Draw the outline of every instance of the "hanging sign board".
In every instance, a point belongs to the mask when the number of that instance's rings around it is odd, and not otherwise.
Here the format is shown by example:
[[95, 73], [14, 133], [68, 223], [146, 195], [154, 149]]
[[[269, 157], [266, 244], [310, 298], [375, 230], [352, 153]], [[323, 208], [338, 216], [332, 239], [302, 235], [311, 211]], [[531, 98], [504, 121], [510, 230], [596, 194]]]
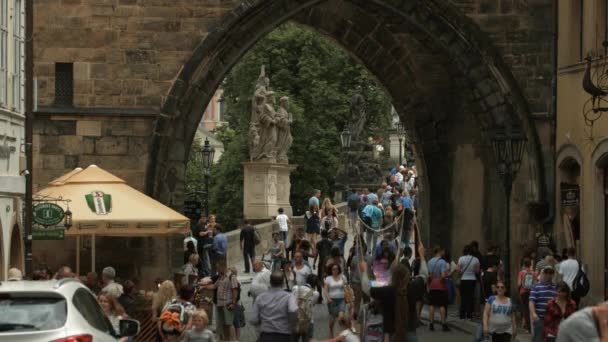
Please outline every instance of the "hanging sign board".
[[35, 240], [64, 240], [65, 238], [65, 229], [59, 228], [55, 229], [41, 228], [34, 228], [32, 231], [32, 239]]
[[38, 224], [45, 226], [52, 226], [56, 225], [61, 222], [64, 218], [65, 214], [63, 208], [56, 204], [52, 203], [42, 203], [33, 207], [33, 221]]
[[560, 183], [561, 197], [561, 204], [563, 207], [572, 206], [579, 206], [580, 200], [580, 187], [578, 184]]

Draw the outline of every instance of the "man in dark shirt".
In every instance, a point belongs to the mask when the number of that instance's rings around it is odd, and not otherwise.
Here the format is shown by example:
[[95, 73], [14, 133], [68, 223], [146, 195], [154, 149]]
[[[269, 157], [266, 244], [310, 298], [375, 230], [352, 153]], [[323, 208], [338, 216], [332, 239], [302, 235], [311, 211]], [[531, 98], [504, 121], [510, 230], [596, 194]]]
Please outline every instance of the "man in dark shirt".
[[240, 247], [243, 254], [243, 258], [245, 266], [245, 273], [250, 273], [250, 263], [254, 261], [255, 255], [255, 229], [251, 225], [249, 221], [245, 221], [240, 233]]
[[[316, 243], [316, 254], [313, 263], [313, 270], [316, 263], [318, 265], [318, 269], [317, 273], [320, 280], [325, 278], [325, 268], [326, 261], [330, 254], [330, 252], [333, 246], [333, 242], [329, 238], [329, 232], [326, 230], [321, 230], [321, 240]], [[318, 289], [320, 294], [322, 293], [321, 282], [319, 282]], [[320, 296], [319, 300], [321, 303], [322, 299]]]
[[199, 219], [198, 223], [194, 226], [193, 231], [193, 236], [197, 241], [197, 251], [201, 259], [199, 273], [203, 277], [211, 275], [210, 268], [210, 260], [209, 251], [213, 244], [212, 232], [207, 228], [207, 218], [203, 216]]

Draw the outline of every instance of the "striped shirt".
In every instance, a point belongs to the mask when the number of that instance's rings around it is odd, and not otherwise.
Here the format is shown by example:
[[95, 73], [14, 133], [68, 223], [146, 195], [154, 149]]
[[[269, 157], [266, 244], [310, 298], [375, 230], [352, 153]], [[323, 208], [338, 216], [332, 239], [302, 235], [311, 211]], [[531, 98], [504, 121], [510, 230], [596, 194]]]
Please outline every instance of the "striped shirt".
[[534, 285], [530, 293], [529, 300], [534, 303], [536, 313], [540, 319], [544, 318], [545, 313], [548, 301], [558, 296], [557, 295], [556, 286], [550, 282], [548, 283], [541, 280], [541, 281]]

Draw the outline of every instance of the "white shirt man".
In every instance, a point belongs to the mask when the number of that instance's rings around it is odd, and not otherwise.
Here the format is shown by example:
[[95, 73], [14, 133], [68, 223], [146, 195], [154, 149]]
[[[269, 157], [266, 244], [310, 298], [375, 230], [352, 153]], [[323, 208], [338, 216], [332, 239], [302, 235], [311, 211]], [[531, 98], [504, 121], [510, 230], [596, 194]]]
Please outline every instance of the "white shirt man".
[[568, 259], [563, 261], [559, 264], [559, 268], [558, 273], [562, 276], [562, 280], [567, 283], [571, 290], [573, 289], [573, 282], [578, 272], [579, 268], [579, 264], [575, 257], [575, 252], [574, 248], [567, 249]]
[[250, 288], [250, 294], [255, 302], [256, 297], [270, 288], [270, 279], [271, 271], [264, 267], [263, 263], [259, 260], [253, 261], [253, 266], [254, 276], [253, 276]]
[[276, 221], [279, 226], [279, 231], [281, 234], [281, 239], [285, 244], [287, 240], [289, 226], [290, 222], [289, 218], [284, 212], [283, 208], [279, 208], [278, 211], [279, 215], [276, 216]]

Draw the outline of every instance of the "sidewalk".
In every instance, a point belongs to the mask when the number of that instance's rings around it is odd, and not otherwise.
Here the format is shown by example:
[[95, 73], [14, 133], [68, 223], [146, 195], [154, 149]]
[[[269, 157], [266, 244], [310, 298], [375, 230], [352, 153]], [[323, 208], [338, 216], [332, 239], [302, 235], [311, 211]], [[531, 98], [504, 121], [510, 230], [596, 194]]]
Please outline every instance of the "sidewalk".
[[[451, 329], [464, 332], [473, 335], [477, 332], [478, 327], [481, 323], [481, 319], [475, 319], [471, 321], [465, 320], [461, 320], [459, 317], [459, 308], [457, 304], [453, 304], [448, 306], [448, 310], [447, 321], [448, 325]], [[522, 342], [529, 342], [532, 340], [532, 336], [521, 329], [519, 329], [515, 341]], [[424, 305], [422, 312], [422, 317], [424, 321], [428, 324], [429, 320], [428, 318], [429, 316], [428, 306]], [[424, 329], [428, 329], [428, 325], [427, 326], [419, 327], [418, 330]], [[439, 318], [439, 313], [440, 312], [436, 311], [435, 316], [437, 318]], [[437, 328], [437, 325], [435, 329], [441, 329], [441, 327]]]

